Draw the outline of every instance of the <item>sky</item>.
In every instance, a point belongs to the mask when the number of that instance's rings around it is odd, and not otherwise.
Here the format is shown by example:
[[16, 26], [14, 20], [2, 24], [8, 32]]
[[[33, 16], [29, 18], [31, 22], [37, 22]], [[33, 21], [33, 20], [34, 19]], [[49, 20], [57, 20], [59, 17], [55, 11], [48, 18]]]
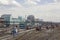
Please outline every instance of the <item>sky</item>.
[[33, 15], [37, 18], [43, 19], [45, 21], [49, 21], [60, 22], [60, 0], [0, 0], [0, 16], [4, 14], [12, 14], [13, 17], [21, 16], [24, 17], [29, 15]]

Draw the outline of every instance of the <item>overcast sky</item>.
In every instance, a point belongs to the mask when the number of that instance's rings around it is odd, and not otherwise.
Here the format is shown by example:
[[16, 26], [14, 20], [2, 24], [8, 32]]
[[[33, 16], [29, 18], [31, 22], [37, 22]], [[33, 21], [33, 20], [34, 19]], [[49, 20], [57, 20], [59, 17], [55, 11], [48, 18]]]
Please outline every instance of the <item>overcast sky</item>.
[[5, 14], [12, 14], [13, 17], [22, 16], [23, 17], [29, 15], [33, 15], [37, 18], [44, 19], [45, 21], [49, 21], [60, 22], [60, 0], [0, 0], [0, 15]]

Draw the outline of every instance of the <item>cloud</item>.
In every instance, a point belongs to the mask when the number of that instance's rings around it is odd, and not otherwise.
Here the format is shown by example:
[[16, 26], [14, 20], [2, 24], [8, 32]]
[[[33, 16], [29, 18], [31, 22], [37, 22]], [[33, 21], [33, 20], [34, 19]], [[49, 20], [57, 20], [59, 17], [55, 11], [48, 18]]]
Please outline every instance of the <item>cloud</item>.
[[60, 2], [60, 0], [54, 0], [54, 2]]
[[[18, 15], [19, 16], [31, 15], [31, 14], [35, 16], [36, 18], [40, 18], [45, 20], [46, 21], [55, 21], [56, 23], [56, 21], [60, 22], [60, 10], [59, 12], [60, 8], [60, 2], [58, 1], [53, 0], [55, 1], [53, 2], [42, 5], [40, 5], [40, 3], [39, 4], [38, 6], [38, 2], [40, 2], [42, 1], [40, 0], [27, 0], [29, 1], [25, 0], [25, 2], [23, 4], [24, 7], [22, 8], [20, 7], [14, 7], [7, 9], [6, 8], [2, 10], [3, 9], [0, 9], [0, 13], [4, 14], [7, 13], [8, 14], [9, 13], [10, 14], [11, 13], [14, 17]], [[8, 5], [6, 4], [10, 5], [12, 4], [16, 5], [20, 5], [17, 1], [13, 0], [13, 1], [10, 0], [6, 2], [7, 3], [3, 5]], [[4, 3], [6, 3], [2, 1], [2, 5]], [[26, 8], [25, 8], [26, 5], [28, 7]], [[46, 1], [47, 2], [49, 1], [46, 0]], [[1, 0], [0, 1], [1, 3]], [[10, 3], [10, 1], [11, 1], [11, 2]], [[44, 1], [44, 2], [45, 2], [45, 1]], [[25, 5], [25, 6], [24, 6], [24, 5]]]
[[7, 5], [15, 5], [20, 7], [23, 6], [14, 0], [0, 0], [0, 4]]
[[12, 3], [20, 7], [22, 7], [22, 5], [15, 1], [12, 1]]
[[33, 4], [34, 5], [38, 4], [34, 1], [32, 0], [27, 0], [26, 2], [27, 4], [31, 4], [32, 5]]
[[40, 2], [42, 0], [29, 0], [35, 2]]
[[57, 0], [54, 0], [54, 2], [57, 2]]
[[[27, 12], [24, 14], [29, 15], [31, 15], [29, 14], [35, 15], [36, 19], [37, 17], [45, 20], [45, 21], [49, 21], [60, 22], [60, 18], [59, 14], [60, 16], [60, 11], [56, 11], [59, 10], [60, 10], [60, 2], [56, 1], [58, 2], [53, 2], [42, 5], [36, 5], [38, 4], [31, 6], [28, 5], [29, 7], [28, 6], [25, 12]], [[41, 1], [40, 0], [40, 2], [41, 2]], [[47, 2], [48, 2], [48, 1], [47, 0]]]

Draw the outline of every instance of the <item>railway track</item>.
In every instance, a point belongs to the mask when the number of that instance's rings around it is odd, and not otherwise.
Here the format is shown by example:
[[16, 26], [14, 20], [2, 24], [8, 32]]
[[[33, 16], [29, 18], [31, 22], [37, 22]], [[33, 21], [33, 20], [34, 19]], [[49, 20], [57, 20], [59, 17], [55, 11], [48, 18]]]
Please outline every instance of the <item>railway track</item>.
[[51, 31], [51, 34], [50, 32], [42, 31], [38, 31], [34, 30], [36, 31], [31, 31], [22, 36], [17, 39], [18, 40], [46, 40], [50, 38], [48, 37], [51, 37], [53, 35]]
[[17, 37], [21, 36], [27, 32], [29, 32], [35, 29], [30, 29], [32, 30], [28, 30], [20, 32], [19, 33], [16, 37], [16, 38], [15, 38], [11, 35], [6, 35], [2, 37], [0, 37], [0, 40], [12, 40], [13, 38], [13, 40], [17, 38], [19, 38]]

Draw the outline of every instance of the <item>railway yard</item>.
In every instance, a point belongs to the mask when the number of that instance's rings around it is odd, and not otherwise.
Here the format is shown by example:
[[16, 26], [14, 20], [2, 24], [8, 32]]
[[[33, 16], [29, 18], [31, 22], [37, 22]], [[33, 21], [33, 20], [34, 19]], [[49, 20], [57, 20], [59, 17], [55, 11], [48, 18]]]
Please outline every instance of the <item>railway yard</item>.
[[52, 30], [50, 28], [49, 30], [45, 29], [47, 30], [38, 31], [34, 29], [27, 30], [23, 30], [19, 32], [19, 34], [15, 37], [14, 38], [11, 34], [7, 33], [2, 34], [4, 33], [0, 34], [0, 40], [60, 40], [60, 27], [57, 27]]

